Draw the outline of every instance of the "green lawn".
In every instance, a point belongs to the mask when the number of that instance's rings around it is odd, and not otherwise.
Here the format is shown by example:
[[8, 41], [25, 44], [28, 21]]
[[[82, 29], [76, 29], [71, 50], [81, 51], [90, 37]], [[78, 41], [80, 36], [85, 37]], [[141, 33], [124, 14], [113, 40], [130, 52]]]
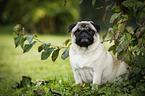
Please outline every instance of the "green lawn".
[[[69, 63], [69, 58], [65, 59], [67, 60], [62, 60], [60, 57], [60, 55], [56, 61], [57, 62], [53, 62], [52, 63], [51, 58], [43, 61], [41, 59], [40, 61], [41, 55], [37, 50], [38, 47], [41, 43], [36, 44], [28, 53], [23, 54], [23, 52], [21, 48], [20, 47], [16, 48], [15, 49], [13, 37], [11, 33], [12, 32], [12, 28], [11, 26], [9, 27], [0, 27], [0, 32], [1, 30], [0, 37], [0, 96], [6, 96], [19, 95], [18, 90], [12, 88], [13, 85], [16, 85], [16, 82], [20, 82], [22, 76], [27, 76], [31, 77], [33, 81], [35, 81], [39, 79], [45, 80], [49, 80], [55, 77], [58, 79], [58, 80], [63, 78], [63, 80], [65, 79], [70, 80], [66, 82], [70, 82], [74, 84], [74, 80], [72, 71], [71, 67]], [[66, 36], [50, 35], [38, 35], [38, 39], [47, 43], [49, 42], [50, 43], [57, 45], [62, 45], [65, 40], [69, 38], [70, 38], [70, 36]], [[108, 48], [108, 43], [107, 46]]]
[[[35, 45], [30, 51], [30, 52], [24, 54], [23, 55], [22, 50], [20, 47], [16, 48], [14, 48], [13, 37], [12, 35], [4, 34], [0, 34], [0, 96], [7, 95], [7, 96], [10, 95], [15, 94], [16, 90], [12, 89], [12, 86], [16, 84], [15, 83], [20, 81], [21, 80], [21, 76], [30, 76], [35, 82], [37, 79], [41, 79], [45, 80], [50, 79], [54, 77], [62, 78], [63, 77], [70, 76], [67, 78], [71, 78], [72, 81], [73, 79], [73, 75], [70, 64], [69, 63], [69, 59], [63, 60], [59, 57], [56, 61], [57, 62], [52, 62], [50, 58], [44, 61], [40, 60], [40, 53], [38, 53], [37, 48], [39, 44]], [[61, 45], [62, 45], [63, 41], [64, 41], [70, 37], [68, 36], [62, 36], [44, 35], [38, 35], [38, 39], [39, 39], [45, 42], [51, 42], [52, 44]]]

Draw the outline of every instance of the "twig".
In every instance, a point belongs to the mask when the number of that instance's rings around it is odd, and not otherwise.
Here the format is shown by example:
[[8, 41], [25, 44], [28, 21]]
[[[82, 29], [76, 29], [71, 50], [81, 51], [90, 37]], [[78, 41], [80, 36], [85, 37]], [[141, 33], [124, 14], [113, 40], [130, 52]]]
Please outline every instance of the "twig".
[[[57, 45], [50, 45], [52, 46], [62, 48], [67, 48], [69, 47]], [[41, 43], [45, 44], [45, 42], [41, 41], [35, 37], [34, 38], [35, 40]]]
[[107, 6], [109, 5], [104, 1], [100, 0], [99, 0], [101, 2]]

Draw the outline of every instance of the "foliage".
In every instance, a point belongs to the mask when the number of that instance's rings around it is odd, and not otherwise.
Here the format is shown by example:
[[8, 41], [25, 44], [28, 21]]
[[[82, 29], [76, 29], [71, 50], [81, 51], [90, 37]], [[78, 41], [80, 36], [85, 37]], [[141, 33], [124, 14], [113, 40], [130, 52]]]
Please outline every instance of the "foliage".
[[[128, 80], [126, 81], [124, 80], [120, 82], [116, 81], [112, 83], [107, 82], [106, 84], [100, 86], [99, 89], [93, 90], [89, 87], [95, 86], [93, 85], [86, 85], [84, 84], [80, 86], [78, 85], [73, 86], [68, 84], [66, 88], [66, 82], [59, 84], [58, 80], [56, 80], [55, 86], [51, 87], [46, 84], [50, 89], [52, 88], [56, 89], [54, 91], [50, 90], [52, 95], [54, 93], [66, 95], [72, 95], [70, 94], [77, 95], [123, 95], [121, 94], [127, 95], [131, 94], [132, 95], [136, 95], [143, 96], [145, 91], [145, 60], [145, 29], [145, 22], [143, 21], [145, 14], [144, 9], [145, 11], [145, 3], [141, 0], [126, 0], [122, 1], [118, 0], [111, 2], [113, 0], [107, 0], [104, 2], [106, 10], [110, 10], [114, 12], [110, 19], [110, 23], [112, 23], [113, 27], [109, 29], [103, 37], [103, 42], [109, 41], [114, 43], [109, 49], [109, 51], [112, 51], [114, 55], [115, 54], [116, 54], [118, 59], [125, 62], [130, 65], [129, 69], [130, 71], [130, 75]], [[24, 53], [29, 51], [33, 45], [37, 42], [39, 42], [43, 43], [38, 49], [38, 52], [41, 52], [43, 50], [41, 57], [42, 61], [43, 60], [47, 59], [50, 55], [52, 52], [52, 60], [54, 61], [57, 59], [59, 52], [60, 49], [65, 48], [65, 49], [62, 55], [61, 54], [62, 59], [66, 59], [68, 57], [69, 49], [70, 44], [71, 46], [70, 40], [66, 40], [64, 44], [69, 46], [68, 47], [64, 47], [60, 46], [52, 45], [49, 43], [44, 43], [37, 39], [35, 35], [31, 36], [27, 36], [24, 31], [20, 26], [16, 26], [15, 29], [16, 29], [14, 34], [18, 35], [14, 38], [16, 47], [20, 45], [21, 45], [22, 49], [23, 49]], [[23, 45], [26, 40], [29, 42], [29, 46], [28, 44], [23, 47]], [[104, 13], [103, 20], [104, 22], [106, 17], [107, 13]], [[96, 1], [97, 0], [92, 0], [92, 5], [95, 5]], [[82, 0], [79, 2], [81, 3], [84, 1]], [[54, 85], [54, 83], [51, 84]], [[48, 93], [48, 88], [47, 91]]]
[[[112, 3], [106, 7], [106, 11], [110, 9], [115, 11], [113, 15], [111, 16], [110, 21], [113, 25], [113, 27], [109, 29], [103, 37], [104, 40], [112, 42], [113, 41], [114, 41], [114, 45], [112, 45], [109, 49], [109, 51], [113, 51], [114, 54], [117, 54], [118, 59], [119, 59], [126, 62], [126, 63], [130, 65], [130, 71], [135, 75], [135, 79], [140, 81], [143, 77], [145, 74], [145, 62], [144, 64], [145, 56], [145, 46], [144, 48], [145, 42], [145, 22], [140, 21], [143, 19], [142, 16], [143, 14], [145, 17], [144, 11], [143, 11], [145, 8], [145, 2], [141, 2], [140, 0], [126, 0], [124, 1], [119, 3], [119, 4], [116, 2]], [[133, 22], [132, 18], [136, 18], [135, 19]], [[113, 7], [110, 7], [111, 6]], [[125, 13], [126, 12], [128, 13]], [[109, 37], [111, 38], [108, 38]]]
[[[21, 90], [19, 90], [18, 89], [17, 94], [22, 95], [42, 95], [46, 96], [51, 95], [73, 96], [71, 95], [80, 96], [99, 96], [97, 95], [106, 96], [119, 96], [124, 94], [124, 96], [129, 96], [127, 95], [132, 94], [131, 96], [142, 96], [145, 94], [143, 93], [145, 90], [145, 83], [138, 82], [136, 85], [137, 86], [135, 89], [135, 87], [131, 85], [131, 81], [119, 81], [121, 82], [116, 81], [112, 83], [108, 82], [105, 84], [98, 87], [98, 89], [93, 89], [92, 91], [92, 87], [97, 86], [94, 84], [93, 86], [92, 84], [90, 85], [83, 83], [81, 86], [80, 84], [74, 85], [73, 84], [70, 80], [69, 82], [69, 78], [63, 78], [59, 79], [55, 77], [49, 80], [38, 80], [35, 82], [31, 81], [31, 78], [26, 76], [22, 76], [22, 80], [14, 86], [12, 87], [15, 88], [20, 89], [21, 87]], [[145, 78], [144, 79], [145, 81]]]
[[23, 53], [27, 53], [26, 52], [30, 51], [30, 50], [35, 44], [39, 42], [42, 43], [38, 48], [38, 52], [41, 52], [41, 60], [46, 60], [51, 54], [52, 61], [55, 61], [57, 58], [59, 54], [59, 51], [62, 49], [64, 49], [64, 51], [61, 56], [63, 58], [61, 59], [66, 59], [69, 55], [69, 46], [71, 45], [70, 40], [71, 39], [66, 40], [64, 43], [64, 45], [66, 45], [66, 47], [64, 46], [54, 45], [53, 45], [50, 43], [46, 43], [41, 41], [37, 39], [37, 34], [31, 35], [27, 33], [24, 29], [25, 28], [22, 28], [20, 24], [16, 25], [16, 27], [15, 25], [13, 34], [14, 38], [15, 48], [16, 48], [20, 45], [23, 50]]

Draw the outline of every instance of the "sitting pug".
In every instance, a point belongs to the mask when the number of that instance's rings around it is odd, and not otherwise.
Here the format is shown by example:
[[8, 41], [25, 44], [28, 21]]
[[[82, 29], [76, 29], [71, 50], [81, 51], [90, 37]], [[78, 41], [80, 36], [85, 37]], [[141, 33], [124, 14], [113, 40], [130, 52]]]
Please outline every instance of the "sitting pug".
[[100, 26], [96, 24], [91, 21], [82, 21], [74, 24], [72, 24], [68, 27], [71, 32], [71, 36], [72, 44], [70, 48], [70, 53], [69, 51], [70, 59], [70, 64], [71, 64], [74, 75], [76, 85], [77, 84], [82, 84], [83, 82], [87, 83], [100, 84], [106, 83], [108, 81], [112, 81], [121, 74], [128, 73], [128, 69], [127, 71], [128, 65], [124, 62], [118, 61], [116, 57], [108, 52], [100, 42], [98, 33], [100, 29]]

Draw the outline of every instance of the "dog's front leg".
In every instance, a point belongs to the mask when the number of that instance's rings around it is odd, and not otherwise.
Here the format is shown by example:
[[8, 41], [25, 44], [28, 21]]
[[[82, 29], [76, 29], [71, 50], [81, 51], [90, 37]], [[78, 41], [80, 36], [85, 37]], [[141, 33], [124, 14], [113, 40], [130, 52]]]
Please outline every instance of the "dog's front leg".
[[78, 69], [71, 68], [73, 69], [74, 78], [75, 80], [75, 84], [80, 84], [78, 83], [82, 84], [82, 80]]
[[98, 85], [102, 84], [101, 83], [102, 77], [102, 72], [101, 68], [98, 68], [94, 70], [93, 79], [93, 84], [97, 84], [96, 87], [96, 89], [98, 89]]

